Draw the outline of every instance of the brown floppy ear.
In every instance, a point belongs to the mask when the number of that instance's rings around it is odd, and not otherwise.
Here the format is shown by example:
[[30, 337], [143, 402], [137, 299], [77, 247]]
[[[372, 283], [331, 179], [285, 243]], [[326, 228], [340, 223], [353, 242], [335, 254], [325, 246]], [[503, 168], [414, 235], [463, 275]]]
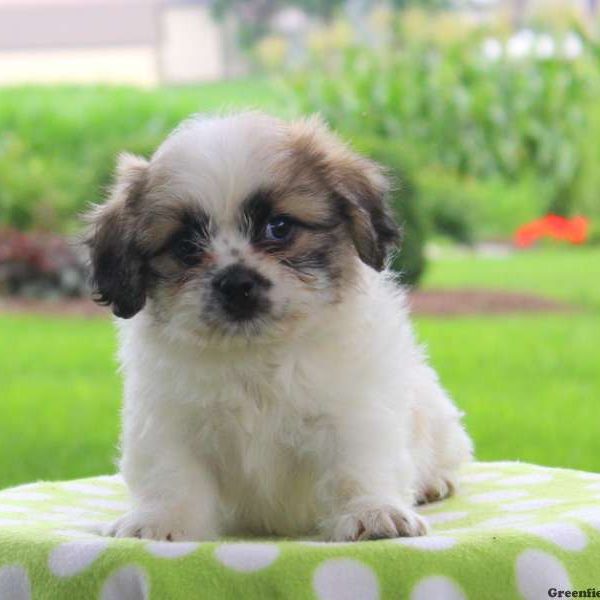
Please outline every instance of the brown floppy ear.
[[331, 133], [318, 117], [312, 118], [292, 124], [293, 148], [295, 153], [302, 156], [302, 164], [306, 165], [327, 184], [339, 206], [340, 210], [348, 225], [349, 232], [359, 257], [366, 264], [379, 271], [385, 267], [387, 257], [390, 251], [399, 241], [399, 230], [387, 201], [389, 182], [382, 167], [370, 160], [355, 153], [337, 137]]
[[376, 270], [381, 271], [386, 265], [386, 260], [391, 250], [399, 241], [399, 229], [394, 219], [392, 212], [387, 203], [389, 184], [380, 166], [369, 160], [355, 155], [350, 162], [333, 168], [340, 170], [336, 176], [338, 182], [336, 187], [342, 201], [342, 209], [348, 220], [349, 230], [358, 254], [362, 261]]
[[136, 244], [136, 206], [141, 199], [146, 177], [147, 163], [144, 159], [127, 154], [122, 154], [118, 161], [116, 182], [106, 203], [95, 207], [86, 216], [89, 226], [85, 241], [90, 251], [94, 300], [100, 304], [111, 306], [114, 314], [121, 318], [130, 318], [142, 309], [146, 300], [146, 276], [143, 258]]

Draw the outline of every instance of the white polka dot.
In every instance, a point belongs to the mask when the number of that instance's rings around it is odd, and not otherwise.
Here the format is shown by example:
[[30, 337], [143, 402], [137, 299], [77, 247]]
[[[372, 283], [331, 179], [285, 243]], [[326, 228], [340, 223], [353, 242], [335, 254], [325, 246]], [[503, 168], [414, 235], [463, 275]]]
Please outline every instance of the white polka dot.
[[96, 535], [104, 537], [110, 537], [108, 531], [113, 522], [114, 521], [110, 521], [110, 524], [104, 523], [95, 523], [88, 526], [77, 531], [82, 531], [87, 532], [93, 535]]
[[146, 549], [153, 555], [163, 558], [179, 558], [190, 554], [196, 551], [200, 547], [200, 543], [190, 542], [151, 542], [146, 545]]
[[119, 473], [114, 475], [104, 475], [95, 477], [94, 480], [95, 481], [112, 484], [113, 485], [122, 487], [124, 484], [123, 478]]
[[418, 506], [418, 512], [428, 514], [433, 513], [441, 511], [445, 511], [446, 506], [444, 502], [440, 501], [436, 501], [431, 503], [423, 504]]
[[21, 506], [13, 505], [0, 505], [0, 513], [27, 513], [30, 509]]
[[99, 513], [92, 511], [88, 512], [84, 509], [82, 510], [74, 507], [72, 511], [63, 509], [61, 510], [56, 510], [56, 512], [46, 513], [43, 515], [44, 519], [65, 521], [64, 522], [70, 521], [73, 522], [80, 521], [83, 519], [87, 520], [104, 517], [106, 513]]
[[427, 515], [427, 521], [432, 525], [436, 524], [440, 524], [448, 522], [462, 519], [468, 516], [469, 513], [465, 511], [457, 511], [453, 512], [443, 512]]
[[535, 499], [506, 504], [501, 507], [503, 509], [509, 511], [527, 511], [559, 505], [564, 502], [562, 500], [550, 499], [540, 498], [542, 499]]
[[410, 596], [411, 600], [466, 600], [466, 596], [456, 582], [447, 577], [441, 576], [430, 576], [421, 580], [414, 588]]
[[15, 490], [11, 490], [3, 494], [0, 499], [17, 500], [26, 500], [37, 501], [41, 500], [45, 501], [53, 498], [53, 496], [49, 494], [39, 492], [31, 491], [24, 490], [24, 491]]
[[267, 543], [232, 543], [220, 545], [215, 551], [215, 554], [218, 560], [224, 565], [237, 571], [247, 572], [256, 571], [267, 567], [273, 563], [279, 555], [279, 550], [276, 545]]
[[495, 483], [502, 485], [532, 485], [536, 484], [545, 483], [552, 480], [553, 476], [547, 473], [533, 473], [535, 474], [520, 475], [506, 478], [501, 480]]
[[584, 480], [591, 480], [600, 481], [600, 474], [593, 473], [587, 472], [579, 472], [575, 474], [577, 475], [577, 477]]
[[0, 518], [0, 526], [5, 527], [19, 527], [23, 525], [24, 524], [28, 524], [28, 520], [24, 522], [18, 519], [4, 519]]
[[70, 491], [91, 495], [100, 496], [113, 496], [118, 493], [122, 493], [101, 485], [95, 485], [91, 483], [81, 482], [70, 482], [64, 483], [61, 487]]
[[586, 490], [587, 489], [594, 492], [599, 491], [600, 493], [600, 482], [595, 482], [597, 483], [593, 483], [586, 486]]
[[47, 509], [49, 512], [60, 515], [70, 517], [68, 516], [79, 517], [103, 517], [105, 514], [94, 510], [87, 509], [74, 506], [58, 506]]
[[92, 530], [108, 523], [112, 523], [114, 519], [108, 518], [103, 519], [96, 519], [92, 520], [86, 519], [69, 519], [61, 523], [62, 527], [76, 528], [77, 529]]
[[523, 515], [506, 516], [495, 517], [485, 521], [479, 524], [479, 527], [500, 528], [510, 528], [519, 527], [525, 522], [531, 522], [530, 517]]
[[500, 477], [500, 473], [496, 472], [482, 472], [478, 473], [472, 473], [461, 476], [460, 479], [461, 483], [476, 483], [488, 481]]
[[362, 600], [375, 600], [380, 597], [378, 580], [371, 568], [357, 560], [346, 558], [335, 558], [323, 562], [316, 570], [313, 579], [313, 586], [319, 600], [352, 600], [360, 598]]
[[450, 537], [442, 536], [430, 535], [426, 536], [409, 538], [399, 538], [394, 541], [401, 545], [422, 550], [430, 550], [434, 551], [439, 550], [445, 550], [453, 547], [459, 542], [455, 539]]
[[590, 525], [599, 530], [600, 530], [600, 507], [586, 507], [567, 512], [563, 516], [573, 517], [586, 523]]
[[527, 492], [512, 490], [498, 491], [487, 492], [475, 495], [468, 498], [471, 502], [496, 502], [510, 500], [523, 497], [528, 495]]
[[[478, 463], [481, 465], [485, 465], [488, 467], [503, 468], [507, 468], [515, 470], [519, 470], [523, 471], [527, 468], [532, 468], [533, 466], [526, 463], [522, 463], [519, 461], [501, 460], [503, 461], [495, 461], [492, 463]], [[542, 468], [537, 466], [534, 468]]]
[[73, 538], [89, 538], [96, 534], [82, 530], [68, 529], [58, 529], [51, 532], [56, 535], [63, 536]]
[[86, 505], [99, 508], [110, 509], [108, 510], [125, 511], [130, 508], [130, 503], [123, 501], [112, 500], [103, 498], [96, 498], [94, 499], [88, 499], [81, 501]]
[[102, 588], [101, 596], [101, 600], [147, 600], [149, 587], [145, 573], [140, 567], [132, 565], [121, 568], [110, 576]]
[[495, 471], [503, 467], [502, 461], [496, 461], [494, 462], [472, 462], [467, 464], [463, 468], [466, 472], [470, 472]]
[[550, 554], [536, 550], [526, 550], [519, 555], [516, 562], [516, 575], [518, 588], [525, 600], [537, 600], [548, 597], [548, 589], [553, 588], [567, 590], [572, 588], [568, 574], [560, 561]]
[[29, 600], [31, 597], [31, 587], [29, 578], [25, 569], [19, 565], [9, 565], [0, 568], [0, 599], [13, 600]]
[[52, 525], [53, 524], [65, 525], [69, 521], [72, 523], [76, 521], [76, 519], [71, 519], [64, 515], [55, 514], [51, 513], [34, 513], [29, 516], [32, 521], [36, 521], [39, 523], [48, 524]]
[[109, 540], [103, 539], [94, 539], [92, 540], [77, 540], [63, 543], [52, 550], [49, 557], [49, 569], [56, 575], [62, 577], [70, 577], [84, 570], [92, 564], [98, 557], [101, 553], [105, 551], [109, 544]]
[[587, 538], [582, 530], [574, 524], [564, 523], [547, 523], [524, 528], [523, 530], [543, 538], [566, 550], [579, 551], [583, 550], [587, 544]]

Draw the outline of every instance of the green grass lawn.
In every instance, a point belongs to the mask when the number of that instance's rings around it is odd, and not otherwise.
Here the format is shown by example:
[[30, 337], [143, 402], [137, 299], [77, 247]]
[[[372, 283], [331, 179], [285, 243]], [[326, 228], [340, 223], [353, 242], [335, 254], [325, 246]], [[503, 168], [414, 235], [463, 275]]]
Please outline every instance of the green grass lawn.
[[120, 384], [114, 359], [115, 337], [110, 321], [101, 319], [78, 319], [2, 316], [0, 320], [0, 402], [0, 487], [33, 479], [59, 479], [112, 471], [118, 437], [118, 420]]
[[[514, 459], [600, 471], [600, 438], [597, 425], [600, 415], [600, 316], [600, 250], [583, 249], [574, 251], [557, 250], [517, 255], [503, 261], [465, 256], [438, 260], [431, 268], [425, 282], [425, 287], [496, 287], [544, 293], [584, 306], [582, 312], [570, 314], [417, 319], [417, 330], [445, 384], [467, 415], [467, 424], [476, 441], [478, 457], [487, 460]], [[120, 385], [114, 361], [115, 339], [109, 320], [0, 316], [0, 403], [0, 487], [41, 478], [70, 478], [112, 471], [116, 455]]]
[[467, 255], [455, 252], [450, 248], [447, 256], [431, 261], [423, 283], [424, 288], [462, 288], [466, 287], [529, 292], [576, 304], [591, 310], [600, 308], [600, 246], [591, 247], [547, 248], [540, 250], [517, 252], [507, 260], [494, 257]]
[[588, 470], [600, 471], [600, 437], [598, 433], [600, 386], [600, 318], [591, 315], [563, 316], [534, 316], [461, 318], [457, 319], [419, 319], [417, 326], [420, 337], [427, 345], [434, 365], [438, 370], [444, 384], [466, 414], [466, 423], [476, 442], [477, 457], [483, 460], [515, 459], [553, 466], [575, 467]]
[[425, 289], [447, 289], [470, 288], [522, 291], [542, 295], [572, 304], [578, 310], [572, 314], [559, 313], [522, 316], [493, 316], [451, 319], [419, 319], [418, 329], [445, 384], [465, 412], [468, 426], [476, 441], [478, 458], [488, 460], [506, 458], [600, 471], [600, 440], [596, 424], [600, 417], [600, 311], [600, 247], [552, 248], [517, 253], [507, 259], [459, 254], [450, 250], [447, 256], [431, 262], [423, 284]]

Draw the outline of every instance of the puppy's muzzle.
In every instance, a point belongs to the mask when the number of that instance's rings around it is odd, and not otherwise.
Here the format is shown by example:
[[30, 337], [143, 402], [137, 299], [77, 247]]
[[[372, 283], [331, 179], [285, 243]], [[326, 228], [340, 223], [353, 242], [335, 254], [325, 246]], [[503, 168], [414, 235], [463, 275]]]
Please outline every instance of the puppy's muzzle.
[[249, 320], [269, 311], [270, 303], [267, 293], [272, 283], [256, 271], [240, 264], [236, 264], [226, 268], [215, 275], [212, 284], [216, 298], [229, 318], [235, 321]]

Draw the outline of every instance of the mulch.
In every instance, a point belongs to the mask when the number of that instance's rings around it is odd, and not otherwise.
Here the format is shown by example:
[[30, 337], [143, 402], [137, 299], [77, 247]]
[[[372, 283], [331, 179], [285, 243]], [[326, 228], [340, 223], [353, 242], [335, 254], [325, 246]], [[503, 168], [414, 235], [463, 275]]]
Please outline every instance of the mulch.
[[106, 318], [110, 313], [106, 308], [99, 306], [90, 300], [81, 298], [73, 299], [47, 300], [43, 300], [24, 298], [1, 297], [0, 300], [0, 314], [26, 314], [73, 317], [98, 318]]
[[410, 296], [410, 304], [412, 312], [417, 315], [440, 316], [453, 316], [476, 315], [563, 312], [576, 312], [577, 307], [548, 298], [532, 294], [476, 289], [459, 289], [457, 290], [431, 290], [414, 292]]
[[[437, 290], [417, 291], [410, 294], [410, 306], [413, 314], [427, 316], [438, 316], [447, 317], [473, 315], [566, 312], [573, 312], [577, 310], [574, 306], [532, 294], [474, 289], [461, 289], [457, 290]], [[106, 318], [110, 313], [106, 308], [98, 306], [88, 299], [38, 300], [17, 298], [0, 298], [0, 313], [29, 314], [91, 318]]]

